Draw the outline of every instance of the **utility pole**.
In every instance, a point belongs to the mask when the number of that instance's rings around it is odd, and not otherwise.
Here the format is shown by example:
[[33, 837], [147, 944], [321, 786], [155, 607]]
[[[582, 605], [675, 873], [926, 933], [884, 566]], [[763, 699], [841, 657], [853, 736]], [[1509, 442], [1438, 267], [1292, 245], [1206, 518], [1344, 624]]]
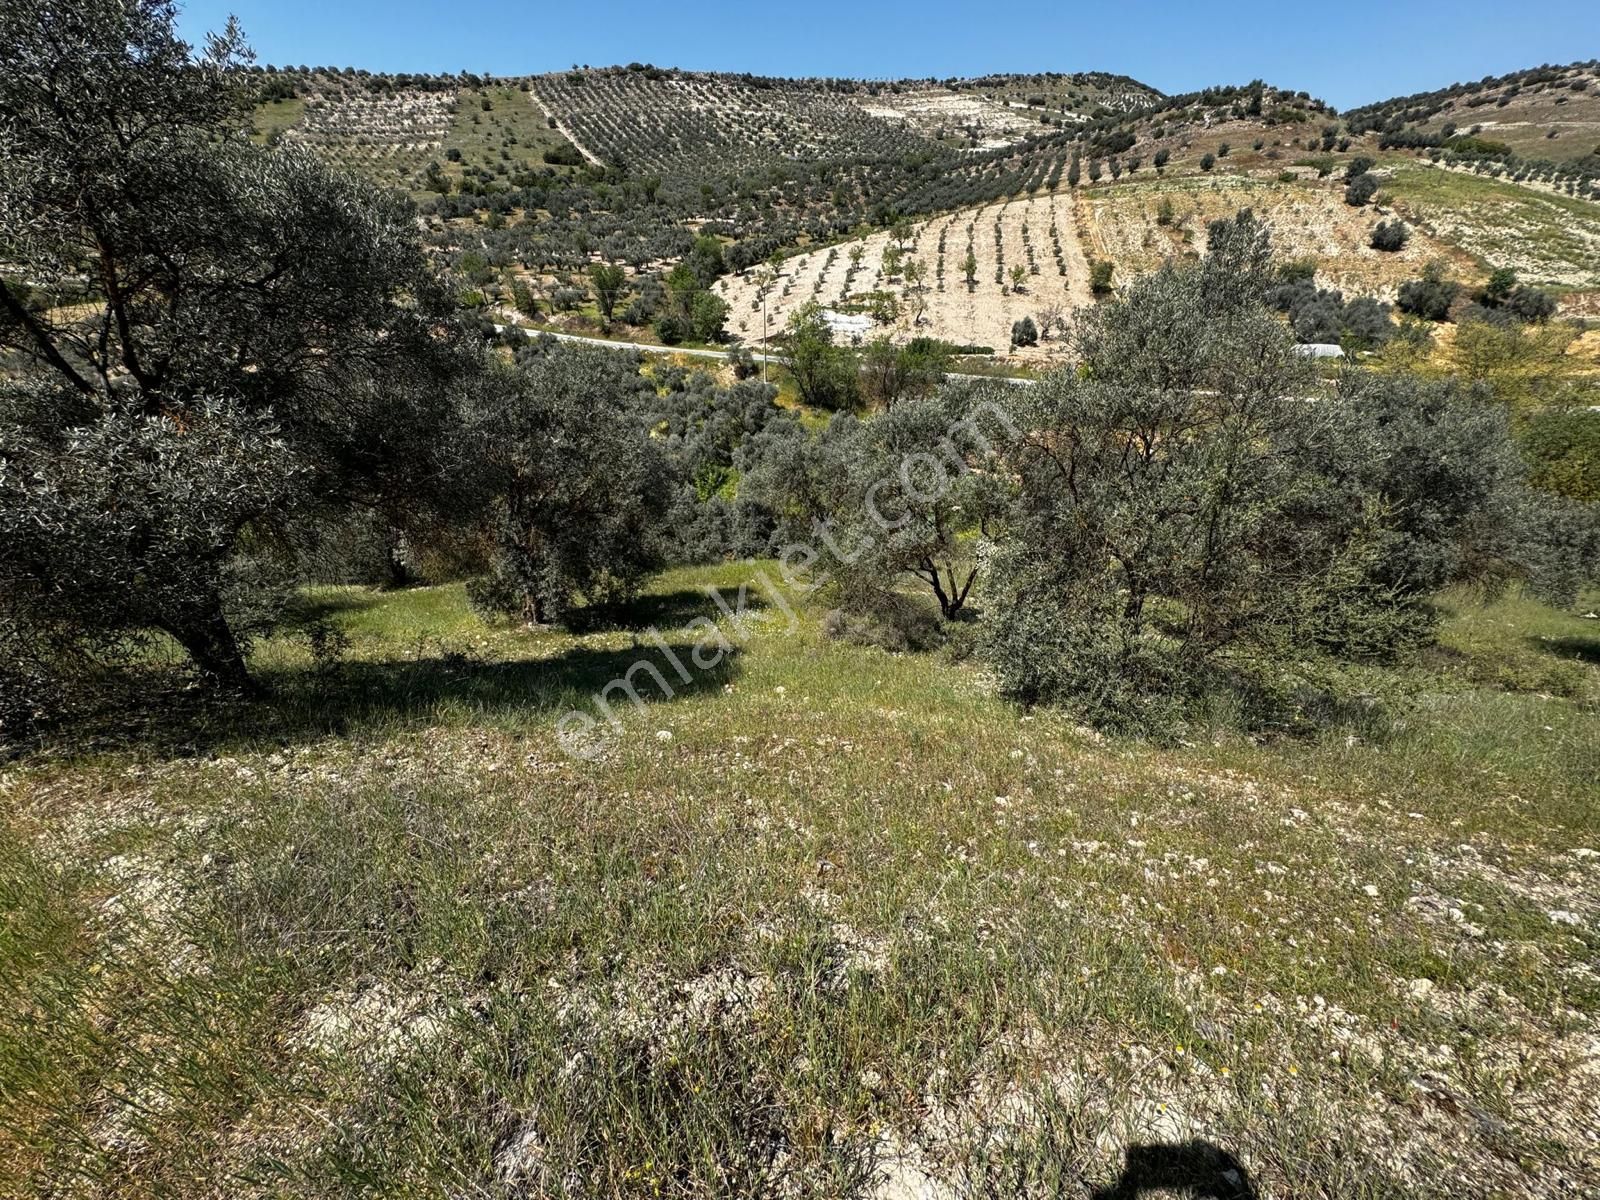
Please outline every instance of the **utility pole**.
[[757, 273], [758, 294], [761, 303], [762, 325], [761, 351], [762, 355], [762, 382], [767, 384], [768, 332], [769, 328], [767, 306], [767, 295], [779, 275], [776, 267], [770, 265]]

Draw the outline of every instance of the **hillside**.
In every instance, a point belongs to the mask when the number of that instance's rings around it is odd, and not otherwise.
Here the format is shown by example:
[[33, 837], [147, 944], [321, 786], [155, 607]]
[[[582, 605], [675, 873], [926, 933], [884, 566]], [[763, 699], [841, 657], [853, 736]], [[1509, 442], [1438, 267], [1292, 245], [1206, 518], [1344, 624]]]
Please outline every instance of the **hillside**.
[[[1473, 287], [1502, 266], [1554, 294], [1564, 314], [1600, 312], [1600, 205], [1593, 200], [1598, 165], [1586, 152], [1600, 100], [1593, 64], [1541, 69], [1338, 113], [1312, 96], [1259, 81], [1171, 97], [1120, 75], [1090, 74], [891, 81], [793, 80], [676, 70], [635, 63], [512, 79], [399, 76], [304, 68], [262, 73], [257, 137], [300, 145], [415, 196], [428, 220], [436, 248], [473, 298], [508, 317], [516, 307], [559, 329], [599, 331], [584, 272], [597, 260], [624, 264], [633, 337], [650, 338], [666, 273], [704, 235], [717, 239], [729, 335], [757, 340], [779, 331], [796, 306], [809, 299], [874, 318], [871, 329], [901, 336], [917, 332], [1005, 353], [1012, 324], [1027, 315], [1049, 330], [1056, 314], [1091, 302], [1091, 263], [1123, 282], [1171, 257], [1198, 254], [1206, 222], [1250, 205], [1266, 218], [1283, 255], [1314, 264], [1318, 285], [1392, 304], [1401, 285], [1436, 262]], [[929, 275], [924, 289], [880, 268], [895, 219], [911, 219], [918, 239], [905, 255]], [[756, 266], [777, 254], [791, 258], [761, 326]], [[1347, 204], [1344, 177], [1360, 158], [1378, 185], [1370, 202]], [[1372, 248], [1373, 231], [1384, 220], [1404, 224], [1406, 243], [1397, 253]], [[969, 246], [980, 262], [969, 287], [962, 269]], [[1021, 359], [1049, 357], [1049, 335]]]
[[1344, 114], [1353, 129], [1372, 130], [1403, 143], [1411, 134], [1445, 143], [1455, 137], [1468, 137], [1505, 146], [1522, 158], [1570, 162], [1600, 158], [1600, 60], [1563, 66], [1545, 66], [1362, 106]]
[[621, 626], [580, 637], [482, 626], [457, 586], [393, 593], [323, 588], [314, 609], [350, 638], [349, 661], [328, 676], [289, 635], [261, 649], [281, 704], [188, 729], [181, 700], [144, 743], [74, 762], [30, 761], [2, 776], [0, 857], [16, 872], [0, 965], [46, 1014], [21, 1043], [30, 1093], [51, 1098], [0, 1121], [0, 1154], [21, 1195], [68, 1174], [87, 1195], [118, 1195], [129, 1173], [174, 1193], [389, 1195], [451, 1188], [519, 1196], [563, 1177], [591, 1196], [772, 1194], [888, 1200], [1010, 1196], [1016, 1178], [1052, 1181], [1074, 1197], [1114, 1184], [1130, 1142], [1221, 1144], [1264, 1196], [1458, 1196], [1461, 1178], [1518, 1197], [1580, 1195], [1595, 1182], [1597, 946], [1595, 622], [1528, 603], [1452, 597], [1439, 661], [1410, 675], [1429, 700], [1393, 738], [1158, 747], [1102, 738], [1059, 714], [1017, 712], [976, 670], [829, 642], [809, 614], [793, 629], [776, 609], [740, 635], [737, 659], [674, 697], [639, 707], [594, 762], [562, 755], [553, 724], [635, 657], [647, 623], [680, 649], [712, 607], [701, 586], [733, 592], [776, 565], [735, 564], [665, 575]]
[[0, 1200], [1427, 1200], [1600, 1198], [1600, 321], [1600, 210], [1587, 169], [1362, 119], [1261, 81], [1177, 97], [1102, 73], [895, 81], [781, 80], [630, 65], [515, 79], [259, 68], [236, 22], [194, 48], [166, 0], [32, 0], [0, 5]]

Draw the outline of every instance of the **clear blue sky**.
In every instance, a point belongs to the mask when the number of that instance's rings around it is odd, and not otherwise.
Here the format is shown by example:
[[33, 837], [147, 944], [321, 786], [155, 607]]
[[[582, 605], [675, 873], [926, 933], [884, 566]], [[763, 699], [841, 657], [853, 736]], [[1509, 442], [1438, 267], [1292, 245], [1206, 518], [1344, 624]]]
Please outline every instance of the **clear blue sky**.
[[1331, 5], [1304, 0], [1205, 2], [1198, 0], [1051, 0], [975, 3], [964, 0], [821, 0], [730, 3], [725, 0], [584, 0], [506, 4], [476, 0], [184, 0], [183, 30], [192, 40], [236, 14], [264, 64], [357, 66], [377, 71], [533, 74], [580, 64], [642, 63], [787, 76], [938, 77], [1004, 72], [1104, 70], [1127, 74], [1169, 93], [1256, 79], [1314, 94], [1341, 108], [1530, 66], [1600, 57], [1600, 0], [1553, 0], [1509, 5], [1502, 0], [1345, 0]]

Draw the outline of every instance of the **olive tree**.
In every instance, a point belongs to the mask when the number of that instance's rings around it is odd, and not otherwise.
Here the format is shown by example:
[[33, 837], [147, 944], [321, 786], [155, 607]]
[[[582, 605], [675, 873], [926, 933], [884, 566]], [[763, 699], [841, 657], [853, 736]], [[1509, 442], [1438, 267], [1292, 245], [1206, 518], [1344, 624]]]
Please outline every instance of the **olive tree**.
[[855, 358], [849, 349], [835, 344], [832, 331], [817, 301], [807, 301], [792, 314], [781, 340], [781, 361], [794, 378], [802, 400], [813, 407], [840, 409], [853, 407], [858, 398]]
[[596, 263], [590, 266], [589, 275], [596, 302], [604, 321], [608, 324], [612, 321], [616, 306], [622, 295], [626, 284], [626, 276], [623, 266], [613, 263]]
[[1209, 698], [1228, 693], [1256, 720], [1272, 723], [1302, 707], [1320, 661], [1389, 659], [1428, 642], [1435, 622], [1429, 594], [1451, 581], [1525, 578], [1547, 595], [1570, 595], [1582, 575], [1572, 547], [1593, 544], [1593, 514], [1531, 503], [1503, 412], [1474, 395], [1402, 374], [1347, 373], [1329, 396], [1261, 301], [1272, 278], [1266, 233], [1248, 213], [1211, 226], [1207, 258], [1195, 266], [1170, 265], [1133, 283], [1118, 299], [1083, 314], [1073, 334], [1081, 370], [1051, 377], [1018, 397], [1019, 435], [1005, 456], [1020, 493], [996, 562], [986, 646], [1008, 692], [1028, 702], [1067, 702], [1107, 726], [1168, 729]]
[[910, 399], [865, 419], [842, 413], [815, 437], [783, 441], [752, 473], [750, 489], [779, 519], [778, 542], [811, 548], [821, 561], [816, 568], [837, 586], [842, 609], [869, 620], [893, 622], [899, 610], [898, 585], [912, 580], [930, 590], [945, 620], [962, 616], [981, 573], [980, 549], [1004, 515], [1009, 484], [995, 469], [994, 451], [1014, 427], [999, 395], [954, 384], [929, 397]]
[[323, 506], [361, 504], [397, 515], [426, 484], [431, 453], [471, 359], [455, 335], [446, 298], [426, 265], [409, 203], [330, 172], [305, 152], [256, 148], [247, 138], [239, 67], [249, 56], [233, 24], [197, 57], [173, 30], [173, 4], [161, 0], [20, 0], [0, 9], [0, 263], [0, 517], [13, 531], [40, 524], [41, 535], [0, 538], [0, 602], [85, 644], [124, 648], [150, 629], [170, 633], [207, 677], [250, 689], [234, 603], [249, 593], [241, 563], [295, 515]]
[[630, 598], [662, 559], [662, 519], [670, 504], [671, 472], [660, 447], [651, 439], [631, 403], [642, 382], [633, 356], [593, 347], [559, 346], [496, 374], [471, 396], [452, 451], [458, 478], [468, 494], [462, 505], [475, 515], [491, 548], [490, 572], [470, 586], [469, 595], [480, 612], [513, 615], [532, 623], [570, 622], [582, 607]]

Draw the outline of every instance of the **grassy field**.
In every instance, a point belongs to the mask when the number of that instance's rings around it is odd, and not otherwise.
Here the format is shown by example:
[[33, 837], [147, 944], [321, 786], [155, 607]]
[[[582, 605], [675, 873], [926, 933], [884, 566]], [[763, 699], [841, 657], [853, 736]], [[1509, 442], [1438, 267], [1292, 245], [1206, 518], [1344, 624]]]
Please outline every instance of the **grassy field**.
[[1400, 165], [1383, 185], [1398, 201], [1400, 213], [1435, 237], [1453, 243], [1488, 266], [1511, 266], [1526, 282], [1582, 289], [1600, 288], [1600, 203], [1539, 191], [1510, 182], [1426, 165]]
[[[297, 635], [261, 646], [254, 662], [276, 693], [272, 702], [205, 714], [178, 692], [145, 724], [11, 760], [0, 775], [0, 1194], [35, 1195], [1072, 1196], [1193, 1176], [1222, 1196], [1580, 1195], [1600, 1188], [1600, 620], [1511, 597], [1489, 605], [1451, 594], [1439, 650], [1388, 680], [1412, 699], [1384, 736], [1343, 728], [1311, 743], [1204, 737], [1169, 748], [1100, 738], [1057, 713], [1018, 711], [970, 663], [832, 644], [769, 563], [670, 572], [631, 610], [586, 636], [481, 625], [456, 586], [392, 593], [330, 588], [309, 595], [306, 619], [348, 635], [348, 655], [319, 667]], [[674, 691], [563, 753], [557, 724], [644, 655]], [[743, 583], [750, 617], [718, 622], [729, 649], [702, 668], [689, 647]], [[655, 650], [652, 628], [684, 663], [687, 681]]]
[[[547, 126], [546, 119], [529, 94], [514, 87], [491, 87], [480, 89], [464, 89], [459, 93], [455, 118], [445, 140], [444, 150], [456, 149], [461, 152], [460, 162], [440, 159], [446, 175], [459, 181], [463, 168], [478, 167], [525, 170], [544, 170], [543, 153], [569, 145], [565, 137]], [[556, 167], [557, 172], [569, 173], [576, 168]], [[488, 99], [490, 108], [486, 109], [482, 105]]]
[[253, 112], [253, 139], [260, 144], [269, 143], [285, 131], [298, 125], [304, 116], [305, 102], [297, 98], [289, 98], [258, 105]]

